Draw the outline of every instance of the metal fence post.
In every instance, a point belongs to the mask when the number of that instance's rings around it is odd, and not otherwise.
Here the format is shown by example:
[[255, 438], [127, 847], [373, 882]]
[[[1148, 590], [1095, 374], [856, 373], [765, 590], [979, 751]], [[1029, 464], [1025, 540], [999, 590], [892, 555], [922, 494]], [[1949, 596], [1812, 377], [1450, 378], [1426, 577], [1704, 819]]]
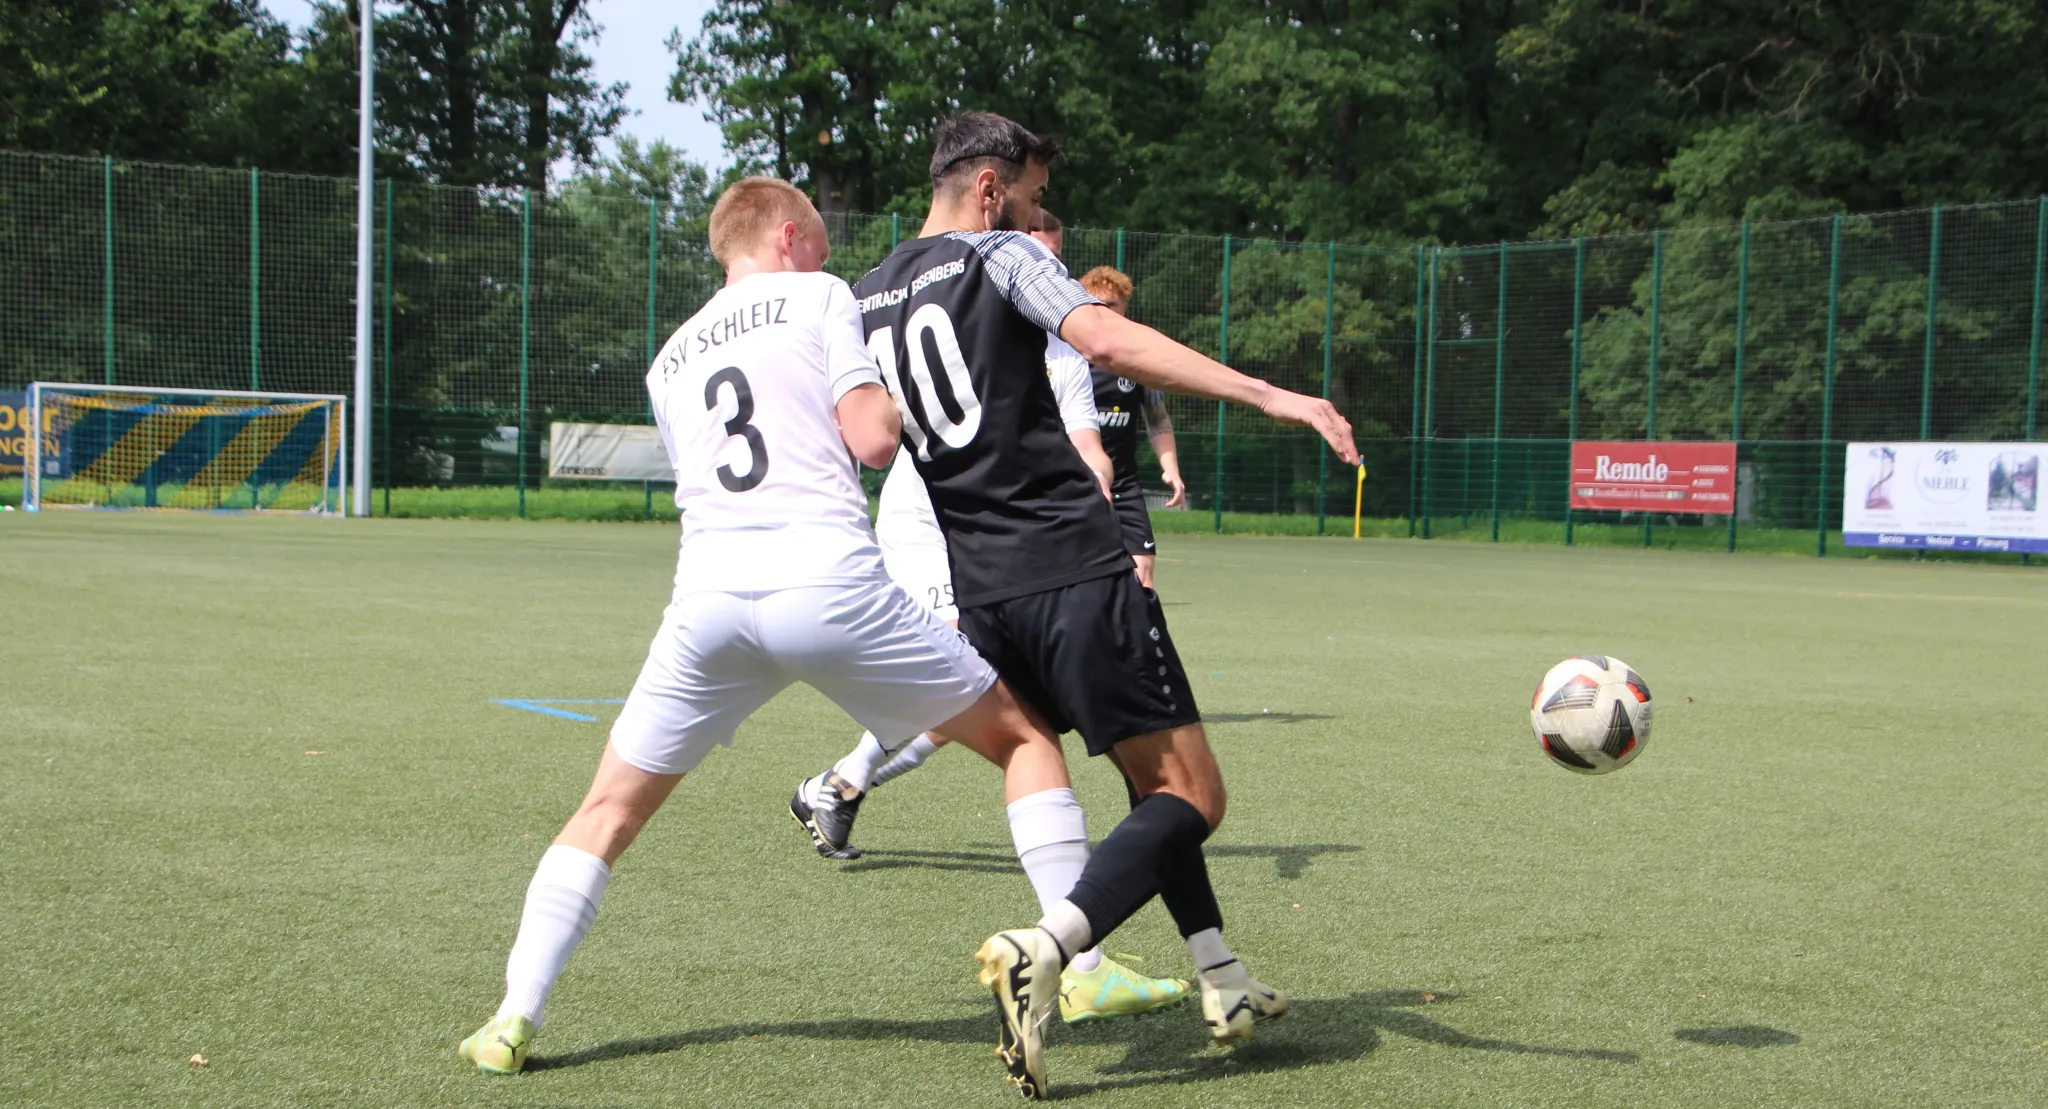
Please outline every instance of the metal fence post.
[[891, 227], [890, 250], [894, 251], [900, 243], [900, 213], [891, 213]]
[[2044, 261], [2048, 261], [2048, 195], [2043, 195], [2037, 202], [2036, 258], [2034, 272], [2031, 328], [2028, 364], [2028, 395], [2025, 431], [2027, 440], [2032, 441], [2037, 437], [2037, 408], [2039, 388], [2039, 374], [2043, 312]]
[[1824, 351], [1823, 384], [1823, 406], [1820, 445], [1819, 495], [1817, 509], [1817, 557], [1825, 557], [1827, 549], [1828, 466], [1832, 425], [1832, 391], [1836, 365], [1836, 347], [1839, 301], [1842, 216], [1837, 212], [1831, 222], [1830, 270], [1828, 293], [1828, 310]]
[[[1214, 471], [1214, 531], [1220, 535], [1222, 525], [1225, 440], [1227, 417], [1227, 404], [1217, 401], [1216, 455]], [[1229, 332], [1232, 237], [1226, 234], [1223, 241], [1223, 248], [1219, 361], [1227, 365], [1229, 357]]]
[[1738, 299], [1736, 307], [1736, 329], [1734, 347], [1734, 371], [1731, 440], [1738, 448], [1738, 464], [1736, 468], [1735, 503], [1731, 504], [1728, 526], [1727, 549], [1731, 553], [1736, 549], [1737, 523], [1739, 516], [1741, 480], [1740, 453], [1742, 402], [1746, 341], [1746, 309], [1751, 243], [1751, 223], [1746, 219], [1741, 222], [1740, 252], [1738, 266]]
[[115, 385], [115, 338], [113, 218], [113, 171], [111, 157], [106, 155], [103, 159], [103, 304], [104, 384]]
[[651, 197], [648, 202], [648, 268], [646, 324], [646, 358], [651, 367], [656, 353], [658, 270], [658, 243], [659, 223], [657, 202]]
[[[650, 196], [648, 203], [648, 270], [646, 308], [646, 334], [645, 338], [646, 360], [651, 369], [656, 353], [658, 273], [658, 206], [656, 200]], [[652, 418], [652, 393], [648, 393], [646, 409], [647, 415]]]
[[1569, 500], [1569, 463], [1570, 441], [1576, 441], [1579, 421], [1579, 379], [1581, 360], [1581, 345], [1585, 243], [1583, 235], [1574, 239], [1574, 285], [1571, 344], [1569, 372], [1567, 468], [1568, 474], [1565, 539], [1566, 546], [1573, 546], [1575, 538], [1575, 515]]
[[389, 518], [395, 463], [395, 449], [391, 429], [391, 390], [394, 373], [392, 354], [392, 317], [394, 296], [392, 239], [395, 214], [392, 179], [386, 178], [384, 182], [384, 201], [383, 304], [381, 338], [383, 359], [382, 392], [384, 459], [385, 463], [384, 514]]
[[526, 515], [527, 487], [527, 412], [529, 401], [529, 367], [531, 275], [531, 188], [522, 188], [522, 254], [521, 311], [519, 371], [519, 415], [517, 452], [518, 516], [523, 519]]
[[[1649, 333], [1649, 350], [1646, 401], [1646, 442], [1654, 442], [1656, 438], [1655, 422], [1661, 330], [1661, 284], [1663, 257], [1661, 228], [1652, 232], [1653, 251]], [[1652, 545], [1653, 515], [1645, 510], [1643, 521], [1642, 545], [1646, 549]]]
[[259, 205], [259, 173], [252, 167], [249, 172], [250, 239], [249, 279], [250, 317], [250, 391], [260, 391], [260, 228]]
[[1430, 254], [1427, 331], [1426, 336], [1426, 369], [1423, 420], [1420, 430], [1423, 455], [1422, 471], [1421, 535], [1425, 540], [1431, 538], [1431, 499], [1433, 480], [1432, 472], [1434, 432], [1434, 418], [1433, 414], [1436, 335], [1437, 329], [1435, 325], [1441, 247], [1431, 247]]
[[[2036, 258], [2034, 276], [2028, 368], [2028, 385], [2025, 433], [2026, 440], [2033, 441], [2037, 436], [2037, 411], [2039, 388], [2039, 371], [2043, 310], [2044, 260], [2048, 260], [2048, 194], [2037, 199]], [[2022, 553], [2021, 561], [2024, 566], [2031, 561], [2030, 554]]]
[[1415, 249], [1416, 297], [1413, 311], [1412, 342], [1411, 422], [1408, 439], [1409, 457], [1408, 536], [1415, 537], [1417, 533], [1417, 484], [1419, 476], [1419, 429], [1421, 425], [1423, 336], [1425, 281], [1423, 261], [1425, 250], [1420, 245]]
[[[1333, 239], [1327, 245], [1326, 290], [1326, 305], [1323, 335], [1322, 399], [1328, 400], [1331, 392], [1334, 306], [1334, 285], [1336, 245]], [[1317, 449], [1318, 463], [1317, 508], [1317, 535], [1325, 533], [1325, 502], [1329, 451]]]
[[1938, 276], [1940, 260], [1941, 222], [1942, 209], [1939, 204], [1932, 206], [1928, 282], [1926, 295], [1927, 307], [1924, 346], [1920, 439], [1924, 441], [1930, 438], [1938, 292]]
[[1117, 227], [1115, 234], [1115, 244], [1114, 267], [1121, 272], [1125, 270], [1125, 228]]
[[1492, 462], [1490, 476], [1491, 541], [1498, 542], [1500, 530], [1500, 505], [1499, 496], [1500, 458], [1504, 411], [1504, 392], [1508, 251], [1506, 241], [1499, 243], [1497, 258], [1497, 311], [1495, 323], [1495, 345], [1496, 351], [1493, 435], [1490, 452]]

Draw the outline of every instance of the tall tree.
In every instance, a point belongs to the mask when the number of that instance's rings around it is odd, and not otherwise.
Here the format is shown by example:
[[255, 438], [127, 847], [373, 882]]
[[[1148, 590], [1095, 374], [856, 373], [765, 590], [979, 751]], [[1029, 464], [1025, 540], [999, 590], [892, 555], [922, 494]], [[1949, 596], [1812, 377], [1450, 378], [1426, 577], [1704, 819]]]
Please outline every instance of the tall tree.
[[842, 0], [796, 5], [748, 0], [722, 0], [706, 17], [701, 34], [689, 41], [678, 31], [669, 44], [679, 55], [679, 67], [669, 89], [673, 99], [706, 96], [743, 171], [765, 171], [810, 185], [822, 211], [877, 210], [914, 180], [903, 155], [921, 120], [906, 120], [897, 100], [924, 101], [912, 89], [919, 52], [911, 45], [919, 25], [918, 13], [896, 0], [871, 3]]
[[290, 65], [290, 33], [254, 0], [11, 0], [0, 8], [0, 144], [40, 151], [238, 165], [250, 163], [251, 141], [261, 139], [250, 118], [254, 88], [274, 86]]
[[591, 60], [579, 47], [597, 32], [580, 0], [409, 0], [398, 12], [378, 19], [380, 142], [398, 151], [415, 174], [452, 184], [546, 186], [550, 166], [565, 157], [585, 166], [594, 160], [598, 140], [615, 132], [623, 116], [623, 84], [602, 86], [590, 77]]

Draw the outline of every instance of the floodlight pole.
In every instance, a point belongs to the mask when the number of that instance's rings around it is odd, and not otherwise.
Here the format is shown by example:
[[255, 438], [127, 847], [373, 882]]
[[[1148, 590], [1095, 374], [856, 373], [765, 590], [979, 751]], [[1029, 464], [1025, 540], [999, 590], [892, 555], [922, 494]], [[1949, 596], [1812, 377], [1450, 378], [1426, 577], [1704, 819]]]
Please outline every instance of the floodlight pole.
[[356, 312], [354, 395], [354, 453], [349, 478], [353, 515], [367, 517], [371, 511], [370, 469], [372, 402], [372, 227], [374, 220], [373, 180], [374, 68], [373, 44], [374, 0], [360, 0], [360, 43], [356, 266], [355, 306]]

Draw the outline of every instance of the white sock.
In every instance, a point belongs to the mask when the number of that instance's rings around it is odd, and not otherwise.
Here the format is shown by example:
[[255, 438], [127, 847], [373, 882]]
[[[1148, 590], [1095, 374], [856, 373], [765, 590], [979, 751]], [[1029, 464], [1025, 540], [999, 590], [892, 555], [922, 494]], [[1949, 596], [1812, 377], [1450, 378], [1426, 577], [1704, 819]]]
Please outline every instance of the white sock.
[[1036, 926], [1051, 935], [1063, 953], [1088, 949], [1092, 947], [1093, 939], [1090, 926], [1084, 913], [1070, 901], [1062, 899], [1055, 905], [1048, 908]]
[[[1086, 818], [1071, 788], [1060, 788], [1033, 793], [1007, 805], [1007, 814], [1017, 855], [1045, 912], [1049, 917], [1058, 905], [1064, 905], [1089, 858]], [[1101, 953], [1093, 948], [1073, 954], [1067, 965], [1081, 971], [1093, 970], [1100, 963]]]
[[919, 767], [937, 750], [939, 745], [926, 735], [921, 735], [913, 740], [874, 773], [870, 788], [876, 787]]
[[507, 994], [496, 1015], [522, 1015], [540, 1025], [547, 996], [576, 948], [593, 923], [610, 875], [609, 867], [600, 858], [574, 847], [554, 844], [544, 853], [528, 889], [516, 939], [509, 955], [506, 972]]
[[1248, 972], [1223, 940], [1219, 930], [1211, 928], [1202, 930], [1184, 938], [1202, 981], [1210, 985], [1241, 987], [1248, 981]]
[[890, 757], [873, 732], [864, 731], [856, 747], [834, 765], [833, 769], [840, 777], [857, 791], [864, 792], [869, 789], [873, 773]]

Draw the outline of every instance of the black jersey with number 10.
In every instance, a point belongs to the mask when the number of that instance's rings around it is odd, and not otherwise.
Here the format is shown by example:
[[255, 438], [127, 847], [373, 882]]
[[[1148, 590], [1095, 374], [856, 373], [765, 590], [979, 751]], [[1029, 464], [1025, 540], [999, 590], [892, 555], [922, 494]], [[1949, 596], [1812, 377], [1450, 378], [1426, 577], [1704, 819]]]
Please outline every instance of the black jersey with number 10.
[[905, 242], [854, 287], [871, 350], [904, 417], [903, 440], [926, 484], [947, 542], [955, 594], [964, 609], [1131, 570], [1113, 511], [1067, 436], [1045, 368], [1046, 337], [1075, 306], [1096, 303], [1040, 245], [1017, 232], [955, 233]]

